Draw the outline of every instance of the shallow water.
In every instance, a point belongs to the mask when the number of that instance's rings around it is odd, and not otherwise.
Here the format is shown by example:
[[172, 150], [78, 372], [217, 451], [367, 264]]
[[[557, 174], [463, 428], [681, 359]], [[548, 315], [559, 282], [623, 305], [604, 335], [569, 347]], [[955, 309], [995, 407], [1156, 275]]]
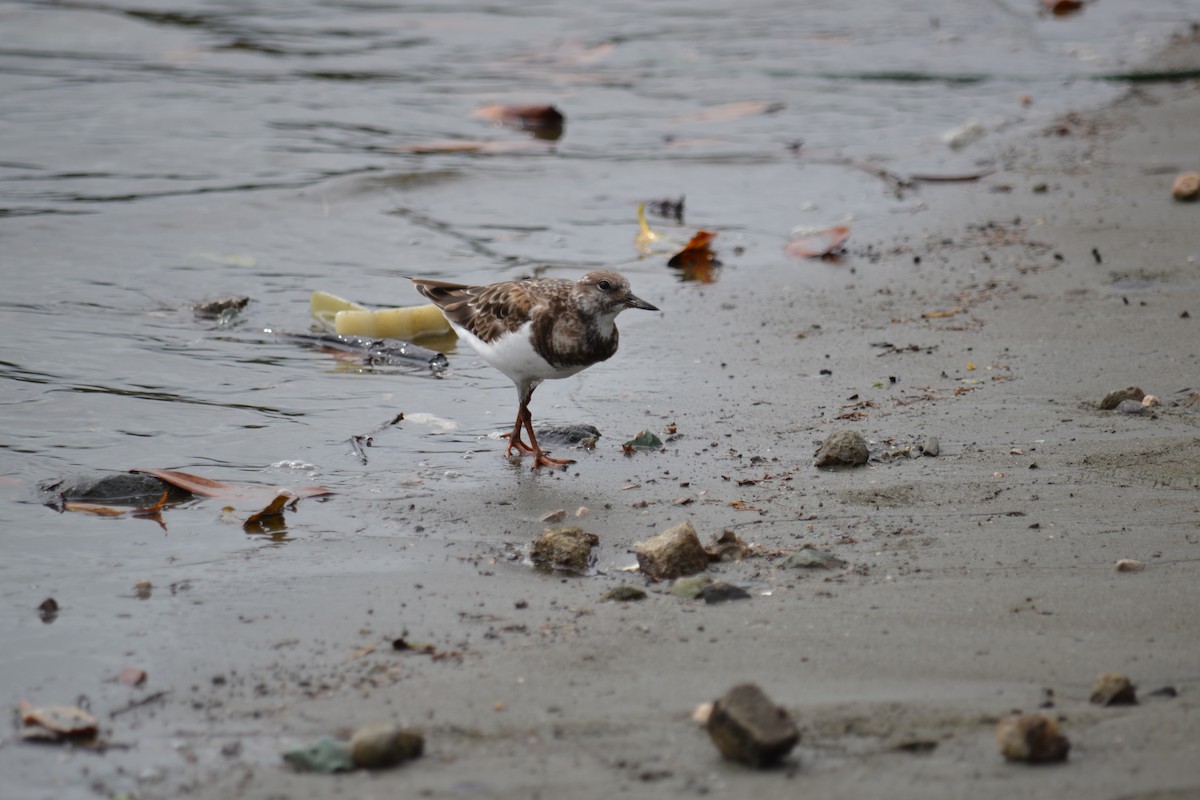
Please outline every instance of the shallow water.
[[[533, 405], [538, 423], [595, 423], [605, 434], [594, 468], [620, 460], [617, 443], [637, 432], [642, 416], [668, 410], [690, 367], [742, 354], [694, 352], [671, 336], [673, 298], [707, 293], [709, 303], [758, 275], [797, 269], [782, 250], [792, 229], [850, 221], [857, 231], [896, 230], [921, 201], [837, 160], [868, 161], [899, 173], [974, 171], [1003, 161], [1002, 135], [1035, 134], [1066, 108], [1100, 105], [1124, 89], [1123, 80], [1187, 22], [1188, 2], [1100, 3], [1066, 20], [1037, 16], [1034, 2], [742, 3], [441, 3], [412, 7], [365, 1], [343, 2], [8, 3], [0, 11], [0, 225], [6, 290], [0, 296], [0, 431], [0, 576], [3, 683], [17, 694], [53, 661], [65, 635], [103, 637], [103, 632], [42, 626], [32, 609], [44, 594], [89, 584], [99, 569], [113, 579], [75, 603], [111, 604], [143, 566], [177, 558], [202, 574], [211, 559], [305, 537], [406, 536], [386, 522], [388, 508], [420, 493], [525, 491], [521, 469], [504, 465], [495, 431], [506, 428], [516, 407], [512, 386], [471, 353], [452, 351], [449, 373], [357, 365], [277, 341], [263, 329], [307, 331], [309, 293], [317, 289], [384, 306], [419, 302], [403, 274], [486, 281], [537, 273], [564, 277], [615, 264], [663, 314], [624, 314], [619, 357], [559, 385], [542, 387]], [[178, 467], [216, 479], [288, 486], [322, 484], [339, 493], [325, 504], [307, 500], [281, 536], [250, 536], [219, 520], [220, 501], [199, 501], [167, 512], [165, 530], [151, 521], [56, 513], [42, 504], [41, 482], [136, 467]], [[633, 245], [639, 200], [687, 197], [686, 224], [652, 219], [654, 226], [682, 239], [699, 227], [716, 230], [725, 273], [712, 289], [679, 284], [660, 258], [639, 260]], [[551, 146], [471, 117], [479, 104], [553, 102], [567, 117], [565, 136]], [[221, 295], [248, 295], [252, 304], [231, 326], [195, 318], [188, 305]], [[445, 140], [511, 142], [524, 148], [496, 154], [415, 154], [405, 148]], [[708, 107], [748, 101], [780, 105], [774, 111], [721, 120], [696, 118]], [[957, 152], [939, 136], [974, 118], [988, 135]], [[378, 434], [364, 466], [348, 443], [399, 412], [406, 421]], [[841, 281], [833, 266], [808, 265], [806, 281]]]

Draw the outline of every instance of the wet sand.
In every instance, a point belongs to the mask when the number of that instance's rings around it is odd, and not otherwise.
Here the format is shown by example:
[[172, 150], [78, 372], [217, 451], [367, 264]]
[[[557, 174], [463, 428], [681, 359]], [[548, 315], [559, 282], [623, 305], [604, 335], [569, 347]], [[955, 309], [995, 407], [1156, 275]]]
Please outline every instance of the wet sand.
[[[496, 482], [479, 491], [378, 496], [367, 508], [309, 504], [328, 531], [269, 552], [249, 551], [193, 584], [180, 563], [121, 629], [160, 696], [105, 720], [114, 742], [134, 747], [98, 755], [7, 743], [0, 764], [25, 796], [250, 797], [651, 797], [708, 794], [734, 797], [1192, 797], [1200, 795], [1200, 621], [1200, 404], [1187, 402], [1200, 385], [1200, 205], [1173, 203], [1168, 189], [1176, 171], [1200, 167], [1200, 95], [1194, 83], [1140, 87], [1110, 109], [1065, 117], [1063, 133], [1012, 141], [1003, 170], [978, 182], [920, 186], [911, 213], [854, 236], [846, 263], [800, 262], [785, 282], [729, 266], [716, 289], [647, 298], [666, 309], [660, 317], [623, 323], [623, 348], [607, 375], [636, 426], [679, 431], [663, 453], [623, 457], [611, 447], [582, 455], [569, 473], [534, 475], [496, 459]], [[678, 598], [631, 572], [633, 543], [686, 519], [706, 538], [728, 528], [756, 546], [759, 556], [713, 566], [711, 576], [748, 588], [751, 600], [714, 605]], [[724, 762], [690, 716], [694, 706], [752, 680], [794, 715], [802, 740], [786, 767], [761, 773]], [[395, 770], [330, 777], [291, 773], [278, 750], [377, 720], [393, 720], [426, 732], [426, 757]], [[589, 507], [579, 524], [600, 536], [599, 574], [582, 578], [536, 573], [524, 558], [546, 512]], [[1036, 768], [1004, 763], [992, 739], [995, 720], [1012, 709], [1033, 710], [1049, 699], [1073, 747], [1067, 764]], [[873, 444], [870, 466], [843, 472], [813, 468], [815, 444], [839, 428], [857, 429]], [[1092, 679], [1104, 670], [1128, 673], [1144, 698], [1138, 706], [1102, 708], [1087, 703]], [[1101, 396], [1130, 384], [1160, 397], [1163, 405], [1142, 416], [1097, 410]], [[849, 562], [846, 571], [784, 570], [780, 556], [809, 542]], [[642, 357], [662, 362], [652, 385], [621, 385], [619, 364]], [[646, 586], [650, 597], [634, 604], [600, 602], [601, 594], [623, 582]], [[129, 689], [111, 685], [92, 695], [93, 708], [118, 709]], [[431, 643], [443, 657], [391, 651], [394, 638]], [[938, 437], [937, 458], [886, 455]], [[1145, 563], [1143, 572], [1117, 573], [1114, 564], [1127, 557]], [[125, 577], [98, 577], [116, 592], [129, 592]], [[538, 399], [569, 405], [570, 387]], [[1199, 62], [1195, 45], [1170, 56]], [[1178, 697], [1149, 696], [1169, 685]]]

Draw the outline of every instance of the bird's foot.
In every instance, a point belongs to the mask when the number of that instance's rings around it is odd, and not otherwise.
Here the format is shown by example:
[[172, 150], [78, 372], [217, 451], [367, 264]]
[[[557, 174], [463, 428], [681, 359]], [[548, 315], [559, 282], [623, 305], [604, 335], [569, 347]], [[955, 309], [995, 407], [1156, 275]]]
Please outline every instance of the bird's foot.
[[505, 453], [506, 457], [512, 457], [514, 448], [522, 454], [531, 454], [539, 451], [528, 445], [520, 437], [513, 438], [511, 434], [506, 433], [502, 435], [509, 440]]
[[532, 469], [537, 469], [544, 466], [549, 467], [560, 467], [565, 469], [569, 465], [577, 462], [571, 459], [566, 459], [552, 458], [539, 449], [536, 453]]

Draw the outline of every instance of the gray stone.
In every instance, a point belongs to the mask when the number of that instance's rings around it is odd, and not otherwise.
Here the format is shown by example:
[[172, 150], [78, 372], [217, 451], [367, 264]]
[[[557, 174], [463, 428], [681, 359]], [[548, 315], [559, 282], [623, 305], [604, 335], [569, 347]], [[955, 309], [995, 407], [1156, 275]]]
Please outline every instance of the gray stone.
[[828, 436], [819, 448], [816, 454], [815, 466], [822, 468], [841, 466], [859, 466], [865, 464], [869, 457], [869, 451], [865, 440], [858, 432], [851, 430], [841, 430], [833, 433]]
[[1145, 414], [1147, 410], [1143, 403], [1137, 400], [1128, 399], [1122, 401], [1113, 409], [1118, 413], [1133, 415], [1141, 415]]
[[810, 545], [805, 545], [799, 550], [788, 556], [782, 564], [783, 568], [790, 569], [840, 569], [847, 566], [847, 562], [831, 553], [817, 549]]
[[735, 585], [723, 582], [714, 582], [702, 587], [699, 594], [706, 604], [716, 604], [734, 600], [750, 599], [751, 595], [745, 590]]
[[940, 443], [938, 437], [934, 436], [930, 436], [926, 438], [922, 448], [922, 452], [925, 456], [936, 457], [940, 454]]
[[725, 758], [759, 768], [769, 767], [777, 763], [791, 751], [799, 739], [799, 732], [787, 712], [769, 700], [759, 687], [753, 684], [741, 684], [733, 688], [723, 697], [716, 701], [705, 726], [714, 744]]

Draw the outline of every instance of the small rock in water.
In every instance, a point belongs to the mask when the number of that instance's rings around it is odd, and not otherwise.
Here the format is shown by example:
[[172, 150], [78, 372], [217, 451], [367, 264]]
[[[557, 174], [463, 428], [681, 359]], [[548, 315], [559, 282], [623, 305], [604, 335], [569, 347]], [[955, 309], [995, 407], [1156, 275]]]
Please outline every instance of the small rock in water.
[[702, 546], [692, 525], [685, 521], [648, 540], [636, 543], [634, 547], [640, 570], [655, 579], [672, 578], [699, 573], [708, 567], [709, 556]]
[[571, 446], [595, 446], [595, 442], [602, 435], [596, 426], [585, 424], [539, 427], [536, 433], [540, 444], [557, 444]]
[[1059, 732], [1057, 724], [1053, 719], [1042, 713], [1011, 714], [1000, 720], [995, 731], [996, 740], [1002, 754], [1008, 761], [1018, 761], [1036, 764], [1052, 763], [1065, 760], [1069, 754], [1070, 744], [1067, 738]]
[[1114, 410], [1119, 413], [1131, 415], [1142, 415], [1146, 413], [1146, 408], [1141, 401], [1131, 399], [1121, 401]]
[[565, 527], [561, 528], [547, 528], [534, 540], [531, 546], [530, 557], [535, 565], [544, 569], [556, 569], [579, 573], [587, 572], [593, 562], [592, 550], [600, 543], [597, 535], [588, 533], [577, 527]]
[[1140, 388], [1135, 386], [1131, 386], [1126, 388], [1110, 392], [1100, 401], [1099, 408], [1102, 410], [1113, 410], [1117, 408], [1123, 400], [1133, 400], [1140, 403], [1145, 396], [1145, 392]]
[[714, 582], [701, 588], [699, 595], [707, 604], [716, 604], [734, 600], [750, 599], [751, 595], [743, 589], [735, 585], [723, 582]]
[[401, 728], [391, 723], [374, 723], [365, 726], [356, 731], [350, 741], [349, 748], [350, 756], [356, 766], [368, 769], [377, 769], [390, 767], [421, 756], [424, 748], [424, 737], [419, 733]]
[[1193, 171], [1188, 171], [1180, 174], [1176, 177], [1172, 185], [1172, 194], [1175, 200], [1182, 201], [1193, 201], [1200, 198], [1200, 173]]
[[932, 457], [937, 457], [940, 452], [940, 445], [938, 437], [934, 436], [928, 436], [925, 440], [922, 447], [922, 452], [925, 456]]
[[1144, 570], [1145, 566], [1143, 562], [1133, 559], [1121, 559], [1116, 562], [1116, 570], [1119, 572], [1139, 572]]
[[647, 597], [647, 593], [643, 589], [627, 584], [622, 584], [606, 592], [601, 598], [602, 601], [612, 601], [625, 602], [641, 600]]
[[791, 751], [799, 739], [799, 732], [787, 712], [769, 700], [759, 687], [753, 684], [740, 684], [714, 703], [705, 727], [714, 744], [725, 758], [759, 768], [768, 767], [777, 763]]
[[815, 464], [818, 468], [840, 466], [858, 466], [866, 463], [869, 457], [869, 451], [865, 440], [858, 432], [850, 430], [841, 430], [833, 433], [828, 436], [817, 451]]
[[215, 319], [225, 315], [231, 315], [241, 311], [247, 306], [251, 298], [243, 296], [230, 296], [197, 303], [191, 306], [196, 318]]
[[1106, 672], [1098, 676], [1093, 684], [1092, 691], [1089, 699], [1091, 703], [1103, 706], [1120, 705], [1137, 705], [1136, 689], [1127, 676], [1119, 673], [1110, 673]]

